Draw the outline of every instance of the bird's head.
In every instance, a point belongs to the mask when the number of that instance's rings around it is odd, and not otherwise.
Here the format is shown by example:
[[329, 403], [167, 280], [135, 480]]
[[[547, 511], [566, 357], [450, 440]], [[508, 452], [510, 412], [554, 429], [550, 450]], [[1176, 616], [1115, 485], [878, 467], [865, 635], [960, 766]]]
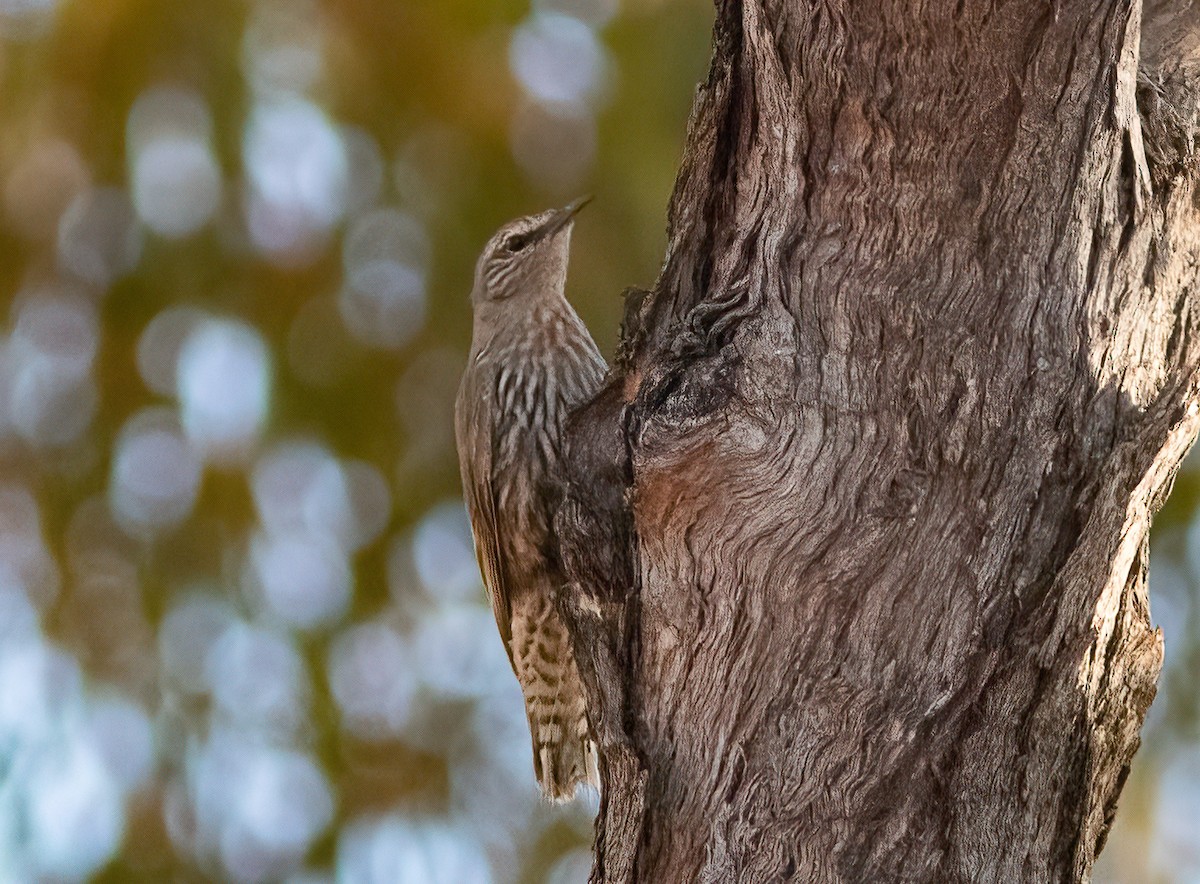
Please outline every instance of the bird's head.
[[502, 300], [523, 292], [535, 291], [564, 291], [571, 232], [575, 215], [591, 200], [588, 196], [574, 201], [565, 207], [515, 219], [502, 226], [486, 245], [477, 263], [472, 298], [474, 304]]

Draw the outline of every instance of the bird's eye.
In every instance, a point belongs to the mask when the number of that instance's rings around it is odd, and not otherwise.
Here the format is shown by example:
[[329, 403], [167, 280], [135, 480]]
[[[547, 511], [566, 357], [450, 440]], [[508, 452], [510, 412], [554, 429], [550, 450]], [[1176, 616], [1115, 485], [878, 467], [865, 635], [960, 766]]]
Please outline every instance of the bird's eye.
[[510, 236], [505, 242], [505, 249], [510, 252], [517, 252], [524, 248], [528, 241], [528, 236], [519, 234]]

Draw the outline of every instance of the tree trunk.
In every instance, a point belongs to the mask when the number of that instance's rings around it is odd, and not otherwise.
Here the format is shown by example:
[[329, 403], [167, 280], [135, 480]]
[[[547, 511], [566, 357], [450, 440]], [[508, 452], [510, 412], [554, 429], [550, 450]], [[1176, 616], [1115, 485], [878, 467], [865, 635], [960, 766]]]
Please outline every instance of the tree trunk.
[[1071, 881], [1087, 879], [1111, 823], [1162, 661], [1161, 635], [1151, 626], [1146, 588], [1147, 529], [1197, 428], [1199, 215], [1193, 135], [1200, 115], [1200, 13], [1186, 1], [1057, 0], [718, 0], [712, 71], [697, 97], [670, 214], [670, 247], [654, 292], [631, 292], [618, 360], [605, 392], [573, 416], [567, 505], [559, 516], [564, 558], [576, 584], [562, 598], [589, 686], [605, 763], [593, 882], [941, 881]]

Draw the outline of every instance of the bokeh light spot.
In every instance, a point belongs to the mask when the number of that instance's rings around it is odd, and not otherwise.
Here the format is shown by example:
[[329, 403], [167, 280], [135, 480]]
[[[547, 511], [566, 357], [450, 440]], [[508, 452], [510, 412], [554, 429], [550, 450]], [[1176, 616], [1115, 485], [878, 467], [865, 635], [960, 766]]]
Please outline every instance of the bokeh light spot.
[[41, 292], [25, 297], [19, 307], [10, 346], [6, 355], [10, 372], [9, 417], [18, 433], [28, 442], [36, 446], [63, 446], [75, 441], [89, 426], [97, 404], [97, 390], [90, 373], [98, 346], [99, 333], [94, 309], [91, 303], [71, 295]]
[[514, 30], [510, 45], [510, 65], [516, 77], [532, 97], [540, 101], [559, 104], [579, 104], [588, 102], [599, 96], [605, 75], [607, 62], [604, 51], [592, 29], [575, 17], [552, 11], [537, 12]]
[[381, 347], [396, 348], [404, 345], [419, 331], [425, 317], [426, 275], [429, 258], [429, 243], [423, 227], [414, 218], [394, 210], [381, 208], [355, 221], [347, 234], [343, 252], [346, 278], [338, 300], [342, 316], [350, 332], [366, 343]]
[[257, 582], [261, 588], [266, 606], [275, 620], [295, 628], [312, 629], [323, 625], [341, 616], [349, 604], [352, 576], [344, 552], [331, 537], [300, 532], [277, 534], [268, 533], [255, 539], [252, 550], [252, 560]]
[[414, 638], [415, 656], [422, 680], [433, 691], [445, 697], [474, 698], [485, 696], [512, 681], [512, 672], [491, 611], [481, 605], [453, 605], [433, 612], [420, 623]]
[[128, 700], [115, 697], [101, 697], [92, 701], [87, 715], [86, 737], [88, 744], [96, 748], [109, 775], [127, 792], [141, 786], [149, 776], [154, 760], [154, 737], [149, 718], [141, 707]]
[[399, 735], [407, 725], [417, 688], [410, 657], [410, 651], [403, 638], [393, 629], [383, 623], [364, 623], [343, 631], [332, 645], [329, 655], [329, 683], [346, 728], [364, 738], [383, 739]]
[[142, 240], [132, 205], [123, 191], [108, 186], [83, 191], [70, 203], [59, 223], [57, 244], [60, 267], [83, 281], [104, 289], [134, 269], [141, 257]]
[[202, 855], [218, 857], [229, 879], [252, 882], [281, 879], [301, 865], [306, 850], [332, 820], [335, 805], [328, 781], [310, 755], [294, 750], [272, 746], [234, 730], [215, 729], [206, 742], [195, 745], [189, 754], [187, 779], [194, 830], [194, 849]]
[[209, 689], [221, 711], [232, 721], [242, 726], [283, 734], [293, 733], [303, 720], [307, 709], [307, 678], [304, 664], [291, 640], [282, 633], [234, 620], [207, 650], [205, 671]]
[[226, 601], [209, 595], [197, 594], [185, 598], [169, 611], [162, 621], [158, 634], [159, 652], [165, 674], [174, 687], [193, 693], [207, 692], [209, 684], [206, 669], [210, 649], [236, 618], [232, 605]]
[[422, 518], [413, 535], [413, 559], [422, 584], [432, 599], [458, 602], [483, 600], [482, 585], [474, 552], [470, 524], [462, 501], [448, 501], [437, 505]]
[[201, 477], [201, 462], [171, 412], [160, 409], [151, 409], [138, 414], [127, 423], [117, 440], [109, 488], [110, 505], [119, 523], [134, 536], [143, 537], [176, 527], [189, 516], [195, 503]]
[[[41, 528], [41, 518], [37, 502], [27, 487], [15, 485], [0, 485], [0, 588], [20, 597], [41, 610], [47, 610], [57, 597], [60, 583], [59, 569], [44, 541]], [[18, 611], [14, 600], [14, 615]]]
[[200, 229], [212, 218], [220, 201], [222, 183], [220, 172], [210, 146], [212, 123], [208, 109], [200, 95], [187, 90], [159, 85], [143, 93], [131, 109], [127, 127], [127, 152], [130, 158], [134, 206], [143, 222], [156, 233], [171, 238], [186, 236]]
[[123, 809], [118, 789], [92, 745], [81, 740], [72, 740], [58, 752], [42, 754], [35, 762], [29, 775], [28, 802], [28, 820], [32, 851], [42, 876], [82, 880], [100, 868], [117, 849], [123, 832]]
[[247, 128], [243, 148], [243, 161], [252, 187], [247, 210], [249, 232], [257, 246], [269, 255], [277, 254], [287, 261], [303, 260], [316, 242], [342, 218], [349, 192], [349, 173], [345, 147], [338, 130], [318, 107], [302, 99], [292, 98], [260, 103], [253, 109]]
[[207, 145], [193, 139], [164, 137], [155, 140], [135, 154], [133, 170], [133, 200], [139, 215], [146, 225], [163, 236], [173, 238], [189, 235], [200, 229], [212, 218], [219, 204], [221, 191], [221, 177], [214, 157]]
[[269, 357], [261, 335], [253, 328], [243, 323], [225, 320], [200, 323], [191, 330], [181, 349], [177, 366], [177, 386], [184, 430], [194, 446], [207, 457], [218, 460], [236, 459], [252, 449], [262, 431], [269, 401]]
[[48, 29], [57, 5], [56, 0], [0, 0], [0, 37], [15, 40], [29, 40], [41, 36]]
[[379, 819], [366, 819], [350, 824], [339, 838], [337, 863], [339, 880], [361, 884], [393, 884], [397, 882], [420, 882], [424, 884], [490, 884], [494, 879], [487, 857], [465, 828], [452, 823], [431, 819], [411, 819], [399, 816], [390, 816]]

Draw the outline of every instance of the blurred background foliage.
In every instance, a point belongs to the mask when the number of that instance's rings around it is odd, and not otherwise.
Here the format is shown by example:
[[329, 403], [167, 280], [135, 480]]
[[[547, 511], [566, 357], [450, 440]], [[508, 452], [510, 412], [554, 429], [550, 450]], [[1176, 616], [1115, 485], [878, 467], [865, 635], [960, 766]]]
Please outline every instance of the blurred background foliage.
[[[613, 350], [623, 286], [653, 282], [665, 244], [665, 212], [693, 91], [707, 65], [711, 11], [706, 0], [323, 0], [218, 0], [189, 4], [141, 0], [0, 0], [0, 543], [0, 881], [585, 882], [594, 802], [552, 809], [537, 800], [520, 697], [482, 596], [459, 492], [451, 424], [452, 400], [471, 335], [468, 295], [477, 249], [502, 221], [591, 192], [598, 198], [577, 224], [569, 293], [606, 352]], [[1200, 568], [1197, 472], [1185, 470], [1155, 532], [1154, 608], [1166, 632], [1169, 664], [1100, 877], [1113, 881], [1200, 881], [1200, 740], [1193, 675], [1199, 647], [1194, 587]]]

